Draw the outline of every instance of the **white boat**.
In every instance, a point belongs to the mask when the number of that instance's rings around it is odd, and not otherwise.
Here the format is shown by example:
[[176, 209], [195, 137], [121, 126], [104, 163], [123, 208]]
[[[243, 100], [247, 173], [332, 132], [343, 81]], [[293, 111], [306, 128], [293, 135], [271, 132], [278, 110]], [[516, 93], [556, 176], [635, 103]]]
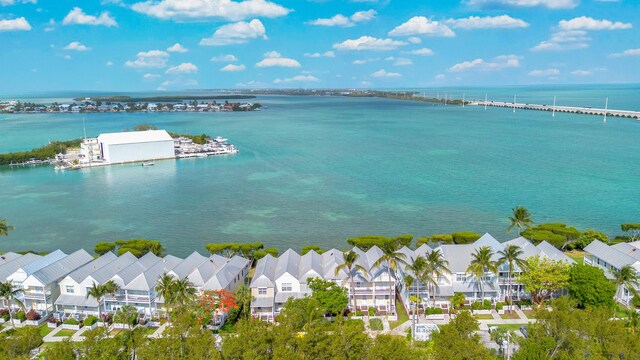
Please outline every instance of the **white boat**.
[[219, 136], [215, 138], [215, 141], [219, 143], [223, 143], [229, 140], [227, 139]]
[[142, 165], [144, 167], [150, 166], [154, 166], [155, 165], [154, 162], [143, 162]]

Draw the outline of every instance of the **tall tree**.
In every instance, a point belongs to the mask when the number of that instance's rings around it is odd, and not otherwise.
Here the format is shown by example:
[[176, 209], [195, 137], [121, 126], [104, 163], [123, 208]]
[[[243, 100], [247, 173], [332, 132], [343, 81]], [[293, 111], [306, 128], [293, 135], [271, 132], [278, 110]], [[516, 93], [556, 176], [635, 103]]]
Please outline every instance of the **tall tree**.
[[12, 326], [15, 328], [15, 324], [13, 322], [13, 317], [10, 305], [12, 301], [13, 302], [19, 305], [22, 309], [26, 311], [25, 306], [19, 298], [20, 293], [21, 294], [25, 292], [22, 289], [17, 287], [10, 281], [7, 281], [0, 283], [0, 298], [1, 298], [7, 301], [9, 309], [9, 313]]
[[[425, 257], [417, 256], [419, 257], [412, 258], [410, 262], [405, 266], [406, 270], [410, 272], [411, 284], [416, 286], [416, 299], [420, 299], [419, 293], [420, 289], [420, 282], [425, 282], [425, 273], [427, 269], [427, 263]], [[412, 322], [415, 322], [415, 310], [412, 318]], [[416, 311], [419, 306], [418, 302], [415, 303]], [[414, 332], [415, 329], [415, 323], [412, 328]]]
[[372, 268], [379, 267], [383, 264], [386, 264], [389, 281], [390, 294], [389, 303], [389, 311], [387, 311], [387, 315], [391, 312], [392, 304], [395, 304], [395, 286], [392, 286], [392, 271], [396, 273], [398, 264], [406, 264], [405, 260], [406, 256], [405, 254], [399, 251], [399, 243], [395, 241], [386, 241], [380, 248], [382, 251], [382, 256], [372, 264]]
[[469, 266], [466, 271], [467, 273], [472, 275], [480, 284], [481, 290], [481, 300], [484, 300], [485, 288], [485, 277], [487, 272], [492, 272], [497, 275], [497, 269], [496, 262], [492, 258], [494, 254], [493, 250], [488, 246], [482, 246], [475, 251], [472, 255], [472, 259]]
[[98, 284], [94, 283], [91, 288], [88, 288], [87, 291], [86, 298], [93, 297], [98, 303], [98, 310], [100, 321], [103, 321], [102, 314], [102, 310], [101, 306], [105, 303], [104, 299], [106, 295], [113, 294], [119, 290], [119, 286], [112, 280], [110, 280], [104, 284]]
[[185, 279], [175, 280], [174, 283], [174, 294], [175, 298], [174, 299], [175, 303], [181, 305], [185, 305], [193, 300], [197, 291], [193, 284], [186, 278]]
[[509, 218], [511, 225], [508, 227], [507, 232], [512, 232], [513, 228], [517, 228], [517, 233], [519, 237], [522, 229], [530, 226], [534, 223], [531, 218], [531, 213], [524, 207], [518, 206], [512, 210], [512, 214]]
[[[619, 269], [614, 269], [610, 270], [611, 275], [612, 274], [614, 282], [616, 286], [616, 298], [620, 299], [623, 294], [623, 289], [626, 287], [631, 294], [635, 296], [639, 292], [635, 289], [640, 285], [640, 281], [637, 275], [636, 270], [628, 264], [623, 266]], [[627, 306], [629, 306], [629, 301], [627, 301]]]
[[596, 307], [605, 307], [610, 308], [614, 306], [615, 302], [614, 298], [616, 293], [616, 287], [614, 283], [607, 279], [603, 270], [599, 268], [588, 265], [580, 264], [575, 264], [570, 267], [568, 287], [570, 297], [578, 302], [579, 308]]
[[346, 270], [348, 272], [349, 282], [349, 287], [350, 293], [353, 303], [353, 308], [354, 314], [357, 310], [357, 305], [353, 279], [355, 271], [360, 271], [363, 275], [367, 274], [367, 270], [362, 266], [357, 263], [358, 257], [359, 259], [359, 254], [352, 250], [343, 253], [343, 263], [337, 266], [334, 273], [334, 277], [338, 275], [340, 271]]
[[537, 255], [527, 259], [527, 270], [519, 275], [517, 279], [531, 295], [532, 300], [536, 305], [540, 305], [544, 302], [545, 298], [550, 296], [556, 291], [565, 288], [569, 281], [569, 265], [562, 261], [557, 261], [546, 257], [542, 258]]
[[523, 254], [522, 250], [519, 246], [515, 245], [507, 245], [504, 249], [498, 252], [499, 257], [498, 261], [498, 265], [504, 264], [508, 264], [509, 268], [508, 275], [507, 294], [509, 299], [509, 313], [511, 313], [512, 297], [512, 281], [514, 266], [518, 266], [521, 271], [525, 271], [527, 266], [526, 260], [522, 258]]
[[425, 258], [426, 260], [426, 269], [424, 277], [429, 287], [429, 293], [432, 297], [433, 303], [434, 308], [435, 306], [435, 301], [436, 297], [435, 294], [439, 287], [439, 283], [438, 279], [442, 277], [446, 274], [450, 274], [451, 272], [448, 267], [449, 263], [445, 258], [441, 250], [439, 248], [428, 253]]
[[174, 278], [166, 273], [164, 273], [158, 280], [155, 287], [155, 291], [158, 297], [162, 297], [164, 301], [165, 314], [167, 317], [170, 310], [171, 306], [174, 302], [175, 297], [174, 288]]
[[9, 231], [15, 230], [15, 227], [10, 225], [7, 220], [3, 219], [1, 220], [0, 221], [0, 236], [8, 236]]

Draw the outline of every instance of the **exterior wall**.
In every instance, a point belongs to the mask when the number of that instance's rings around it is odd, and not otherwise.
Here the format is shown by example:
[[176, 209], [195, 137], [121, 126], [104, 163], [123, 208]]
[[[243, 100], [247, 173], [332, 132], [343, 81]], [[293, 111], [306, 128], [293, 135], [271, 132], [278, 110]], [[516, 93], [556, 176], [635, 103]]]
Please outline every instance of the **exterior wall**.
[[158, 141], [142, 143], [122, 144], [115, 144], [101, 143], [102, 151], [104, 159], [109, 162], [114, 163], [150, 160], [154, 159], [171, 158], [175, 156], [174, 148], [172, 140], [168, 140], [164, 141]]
[[292, 287], [290, 292], [301, 292], [301, 286], [299, 281], [294, 277], [287, 273], [285, 273], [277, 279], [275, 281], [278, 292], [282, 292], [282, 284], [285, 283], [289, 283], [293, 286]]

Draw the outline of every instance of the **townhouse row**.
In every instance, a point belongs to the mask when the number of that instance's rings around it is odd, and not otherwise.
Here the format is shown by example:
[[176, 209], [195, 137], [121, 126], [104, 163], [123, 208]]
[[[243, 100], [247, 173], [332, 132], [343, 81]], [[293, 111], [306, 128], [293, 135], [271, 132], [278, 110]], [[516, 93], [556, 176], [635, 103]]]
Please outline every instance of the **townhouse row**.
[[[159, 278], [165, 273], [177, 279], [188, 279], [200, 293], [207, 290], [226, 290], [233, 291], [240, 285], [244, 283], [250, 269], [250, 260], [237, 256], [228, 258], [217, 255], [206, 257], [195, 252], [183, 259], [170, 255], [159, 257], [150, 252], [138, 259], [129, 252], [117, 257], [111, 251], [95, 259], [83, 249], [67, 255], [59, 249], [44, 256], [32, 254], [19, 255], [14, 253], [8, 253], [0, 256], [0, 281], [9, 281], [16, 287], [24, 291], [18, 296], [28, 310], [33, 309], [37, 311], [44, 317], [54, 314], [58, 317], [98, 315], [98, 300], [86, 294], [96, 284], [104, 284], [111, 280], [119, 286], [118, 291], [105, 297], [101, 305], [102, 312], [113, 312], [125, 305], [134, 306], [142, 316], [152, 317], [163, 305], [163, 299], [157, 295], [155, 288]], [[2, 299], [1, 307], [16, 307], [15, 303], [9, 304]]]
[[[585, 247], [584, 263], [593, 266], [600, 268], [604, 271], [607, 278], [612, 279], [614, 278], [613, 272], [625, 266], [630, 266], [635, 272], [637, 277], [640, 278], [640, 241], [625, 243], [620, 243], [612, 245], [608, 245], [598, 240], [595, 240]], [[630, 305], [634, 296], [634, 290], [636, 293], [640, 292], [640, 286], [634, 286], [631, 290], [625, 284], [616, 293], [616, 301], [626, 306]]]
[[[463, 293], [469, 303], [482, 299], [482, 287], [479, 280], [467, 273], [474, 252], [484, 246], [490, 247], [494, 253], [492, 260], [496, 262], [501, 255], [497, 254], [508, 245], [517, 245], [523, 250], [522, 258], [528, 258], [536, 255], [566, 262], [572, 265], [573, 260], [547, 242], [536, 245], [521, 237], [502, 243], [487, 233], [473, 243], [461, 245], [453, 244], [441, 245], [434, 249], [424, 244], [414, 250], [404, 247], [399, 250], [405, 255], [404, 262], [411, 263], [416, 257], [424, 257], [433, 251], [440, 250], [450, 270], [437, 279], [438, 286], [429, 288], [417, 281], [410, 287], [406, 285], [404, 280], [406, 276], [413, 276], [405, 264], [399, 264], [396, 271], [389, 269], [385, 263], [374, 266], [384, 254], [376, 245], [366, 252], [354, 246], [353, 250], [358, 256], [356, 263], [358, 268], [362, 268], [367, 271], [352, 270], [353, 284], [346, 269], [336, 270], [344, 261], [342, 251], [334, 249], [329, 250], [321, 254], [311, 251], [302, 256], [290, 249], [277, 258], [269, 255], [257, 262], [255, 272], [250, 284], [251, 291], [254, 299], [251, 306], [252, 315], [263, 320], [273, 321], [289, 298], [299, 298], [312, 293], [307, 280], [314, 277], [334, 282], [346, 288], [349, 296], [349, 306], [352, 311], [366, 311], [372, 307], [379, 314], [396, 314], [396, 293], [402, 300], [402, 304], [409, 311], [409, 300], [412, 295], [418, 296], [420, 306], [434, 306], [447, 307], [454, 293]], [[509, 279], [508, 275], [509, 271], [508, 264], [502, 264], [497, 274], [488, 271], [483, 281], [484, 298], [494, 302], [503, 301], [507, 295]], [[513, 279], [522, 271], [516, 267], [513, 272], [511, 297], [520, 298], [528, 296], [521, 284]]]

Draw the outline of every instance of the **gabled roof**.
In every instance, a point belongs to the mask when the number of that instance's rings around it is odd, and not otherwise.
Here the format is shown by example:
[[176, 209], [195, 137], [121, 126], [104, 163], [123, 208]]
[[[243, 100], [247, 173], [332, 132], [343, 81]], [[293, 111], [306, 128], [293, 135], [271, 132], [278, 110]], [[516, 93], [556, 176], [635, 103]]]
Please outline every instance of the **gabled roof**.
[[111, 263], [118, 258], [113, 252], [107, 252], [100, 257], [90, 262], [71, 272], [68, 277], [72, 279], [77, 283], [79, 283], [86, 279], [92, 273], [106, 265]]
[[299, 274], [300, 259], [300, 255], [293, 250], [288, 248], [278, 259], [274, 274], [274, 280], [279, 278], [286, 273], [290, 274], [292, 276], [297, 279]]
[[180, 263], [171, 270], [179, 279], [183, 279], [187, 277], [196, 269], [203, 263], [209, 259], [195, 251], [187, 257]]
[[570, 265], [576, 262], [571, 258], [546, 241], [544, 241], [539, 244], [536, 247], [541, 251], [541, 255], [552, 259], [556, 261], [564, 261]]
[[620, 243], [616, 244], [611, 246], [611, 247], [625, 254], [630, 256], [639, 261], [640, 261], [640, 249], [637, 247], [629, 243]]
[[57, 250], [53, 252], [41, 257], [38, 259], [25, 265], [21, 268], [28, 276], [43, 268], [52, 264], [55, 262], [60, 260], [67, 256], [65, 253], [60, 250]]
[[615, 267], [619, 269], [625, 265], [631, 265], [638, 261], [633, 257], [626, 254], [612, 247], [605, 244], [598, 240], [593, 240], [590, 244], [586, 246], [584, 250], [589, 253], [605, 261]]
[[98, 269], [89, 275], [94, 281], [100, 284], [104, 284], [109, 280], [116, 274], [129, 266], [137, 261], [137, 258], [129, 252], [127, 252], [120, 256], [112, 262]]
[[31, 277], [37, 279], [40, 283], [44, 285], [52, 283], [62, 278], [81, 266], [91, 261], [93, 257], [83, 249], [81, 249], [59, 260], [48, 265], [33, 273]]
[[346, 279], [348, 276], [347, 271], [345, 270], [340, 271], [337, 276], [335, 273], [335, 269], [339, 266], [344, 263], [343, 252], [339, 250], [335, 249], [326, 250], [322, 255], [324, 278], [327, 279]]
[[299, 281], [306, 283], [308, 278], [315, 277], [324, 277], [323, 261], [323, 257], [315, 251], [311, 250], [306, 254], [302, 256], [300, 262]]
[[0, 266], [1, 266], [10, 262], [11, 261], [16, 259], [22, 256], [22, 255], [15, 253], [11, 252], [7, 252], [7, 253], [0, 255]]
[[133, 290], [148, 291], [154, 288], [156, 284], [158, 279], [166, 272], [165, 263], [162, 261], [157, 261], [156, 263], [142, 272], [129, 281], [125, 282], [124, 289], [129, 290]]
[[258, 260], [250, 286], [253, 287], [275, 287], [274, 279], [275, 269], [278, 259], [268, 254], [266, 256]]
[[0, 282], [5, 281], [8, 277], [14, 273], [19, 269], [24, 266], [38, 260], [42, 257], [36, 254], [28, 253], [21, 256], [0, 266]]

